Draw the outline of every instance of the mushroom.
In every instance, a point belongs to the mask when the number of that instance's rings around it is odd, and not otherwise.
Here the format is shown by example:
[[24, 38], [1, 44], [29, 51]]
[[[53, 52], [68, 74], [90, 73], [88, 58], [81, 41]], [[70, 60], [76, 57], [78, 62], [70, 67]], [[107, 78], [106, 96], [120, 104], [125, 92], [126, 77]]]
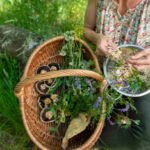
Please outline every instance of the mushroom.
[[44, 108], [41, 112], [40, 117], [41, 121], [46, 123], [53, 122], [54, 121], [54, 117], [52, 111], [48, 108]]
[[58, 96], [57, 94], [53, 94], [52, 93], [51, 98], [53, 102], [53, 103], [57, 103], [59, 101]]
[[46, 98], [45, 100], [44, 98], [44, 104], [47, 105], [51, 103], [51, 102], [50, 98]]
[[47, 82], [48, 84], [52, 84], [53, 80], [52, 79], [48, 79]]
[[49, 79], [45, 81], [45, 85], [46, 84], [48, 88], [53, 88], [56, 84], [56, 80], [50, 79]]
[[56, 71], [60, 69], [59, 65], [58, 64], [53, 62], [54, 63], [51, 63], [48, 65], [50, 69], [50, 71]]
[[51, 98], [50, 100], [50, 95], [40, 95], [40, 97], [38, 99], [38, 103], [40, 107], [40, 108], [44, 109], [42, 108], [48, 107], [49, 107], [49, 106], [52, 102]]
[[46, 73], [50, 71], [50, 68], [47, 66], [41, 66], [37, 69], [36, 74], [42, 74]]
[[45, 82], [46, 81], [39, 81], [41, 82], [36, 82], [35, 84], [35, 88], [36, 90], [39, 94], [46, 95], [49, 89], [46, 85]]

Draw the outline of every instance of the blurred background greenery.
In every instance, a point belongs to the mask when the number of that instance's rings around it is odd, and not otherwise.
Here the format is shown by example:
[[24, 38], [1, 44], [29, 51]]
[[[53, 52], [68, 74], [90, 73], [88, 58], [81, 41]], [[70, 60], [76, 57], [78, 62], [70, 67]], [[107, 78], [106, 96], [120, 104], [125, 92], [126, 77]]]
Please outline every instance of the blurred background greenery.
[[54, 36], [61, 34], [66, 31], [71, 30], [82, 27], [84, 18], [84, 15], [87, 3], [87, 0], [35, 0], [1, 0], [0, 3], [0, 24], [12, 24], [18, 26], [22, 28], [28, 29], [33, 32], [41, 35], [48, 38]]
[[[62, 35], [64, 32], [72, 30], [79, 30], [83, 28], [84, 15], [87, 3], [87, 0], [0, 0], [0, 25], [8, 24], [12, 24], [21, 28], [26, 29], [41, 36], [45, 40], [53, 37], [58, 35]], [[2, 55], [0, 52], [0, 150], [30, 150], [32, 146], [30, 139], [26, 133], [22, 122], [21, 115], [17, 98], [14, 95], [13, 91], [16, 84], [19, 80], [24, 69], [19, 67], [19, 63], [13, 58], [7, 55], [8, 54]]]

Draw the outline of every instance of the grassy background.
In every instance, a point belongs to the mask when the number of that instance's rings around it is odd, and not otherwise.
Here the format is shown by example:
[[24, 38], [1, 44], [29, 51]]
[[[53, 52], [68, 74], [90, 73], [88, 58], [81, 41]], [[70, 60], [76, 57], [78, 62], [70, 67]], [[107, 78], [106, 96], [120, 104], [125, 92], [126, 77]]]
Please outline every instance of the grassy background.
[[17, 61], [14, 59], [5, 54], [4, 56], [0, 55], [0, 102], [0, 149], [3, 150], [23, 150], [28, 149], [29, 142], [30, 140], [25, 131], [21, 118], [21, 114], [19, 108], [18, 100], [17, 99], [14, 95], [13, 91], [16, 84], [19, 80], [22, 71], [21, 71]]
[[87, 0], [36, 0], [1, 0], [0, 5], [1, 12], [0, 20], [0, 24], [13, 24], [22, 28], [28, 29], [33, 32], [37, 33], [46, 38], [48, 38], [61, 34], [66, 31], [71, 30], [76, 30], [77, 28], [82, 27], [84, 18], [85, 9], [87, 4]]
[[[84, 17], [85, 9], [87, 4], [87, 0], [0, 0], [0, 25], [8, 24], [12, 24], [19, 27], [30, 30], [34, 33], [36, 33], [41, 36], [45, 40], [53, 37], [58, 35], [62, 35], [65, 31], [74, 30], [76, 31], [82, 29]], [[24, 128], [21, 117], [21, 113], [19, 108], [19, 104], [17, 99], [14, 95], [13, 91], [16, 84], [19, 80], [24, 69], [19, 67], [19, 63], [16, 60], [5, 54], [3, 56], [0, 52], [0, 150], [30, 150], [31, 148], [30, 140]]]

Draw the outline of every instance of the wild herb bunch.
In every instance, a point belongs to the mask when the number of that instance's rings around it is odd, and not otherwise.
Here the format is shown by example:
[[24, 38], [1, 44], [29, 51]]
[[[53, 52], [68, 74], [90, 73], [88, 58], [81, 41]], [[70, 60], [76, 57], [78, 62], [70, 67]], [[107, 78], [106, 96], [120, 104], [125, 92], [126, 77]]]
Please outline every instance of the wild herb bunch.
[[[106, 103], [106, 112], [105, 112], [107, 119], [108, 122], [112, 125], [118, 124], [123, 127], [129, 127], [131, 124], [133, 122], [137, 124], [139, 123], [139, 121], [130, 119], [130, 115], [131, 113], [136, 110], [133, 99], [129, 97], [124, 97], [117, 92], [111, 88], [107, 87], [101, 95], [100, 96], [99, 89], [99, 83], [93, 79], [84, 77], [80, 77], [74, 76], [75, 77], [70, 77], [58, 78], [57, 81], [57, 85], [61, 86], [61, 92], [59, 95], [59, 102], [54, 104], [51, 104], [50, 107], [54, 115], [55, 121], [58, 126], [57, 127], [57, 128], [51, 128], [51, 130], [56, 131], [58, 132], [58, 128], [60, 124], [66, 121], [67, 116], [71, 119], [77, 117], [80, 113], [84, 113], [90, 115], [92, 118], [92, 122], [95, 123], [98, 119], [101, 114], [102, 116], [102, 104], [104, 100]], [[65, 40], [64, 44], [61, 49], [59, 54], [62, 56], [66, 56], [65, 63], [62, 69], [82, 69], [91, 70], [91, 69], [94, 64], [94, 62], [90, 60], [85, 60], [82, 52], [83, 48], [81, 44], [76, 42], [75, 39], [75, 33], [73, 32], [69, 32], [65, 34]], [[55, 91], [53, 90], [48, 94], [51, 94]]]
[[[50, 105], [50, 107], [53, 112], [55, 120], [55, 121], [58, 125], [58, 127], [61, 122], [65, 122], [66, 117], [69, 116], [70, 118], [71, 119], [76, 117], [81, 113], [87, 114], [92, 117], [94, 121], [96, 121], [101, 112], [102, 100], [100, 96], [99, 87], [100, 87], [99, 82], [91, 78], [74, 76], [72, 77], [57, 78], [57, 82], [60, 86], [61, 84], [61, 92], [59, 95], [59, 102], [56, 104]], [[91, 68], [94, 64], [94, 61], [90, 60], [84, 60], [82, 51], [84, 50], [81, 44], [80, 43], [75, 41], [75, 33], [73, 32], [69, 32], [65, 34], [65, 40], [64, 44], [61, 49], [59, 54], [62, 56], [66, 56], [65, 61], [65, 63], [62, 69], [82, 69], [91, 70]]]
[[140, 71], [136, 70], [131, 64], [126, 61], [129, 57], [134, 55], [140, 50], [136, 48], [126, 47], [128, 48], [121, 48], [120, 47], [119, 52], [123, 53], [122, 54], [118, 59], [110, 58], [108, 64], [108, 77], [112, 84], [121, 91], [130, 94], [139, 94], [148, 90], [149, 86], [149, 84], [147, 84], [147, 81], [149, 81], [149, 72], [145, 71], [147, 70]]
[[132, 119], [133, 114], [136, 114], [137, 112], [137, 110], [135, 106], [133, 98], [124, 96], [119, 94], [113, 87], [109, 86], [107, 87], [106, 87], [103, 93], [102, 98], [106, 103], [106, 115], [107, 121], [108, 121], [110, 125], [114, 126], [115, 125], [119, 125], [121, 127], [126, 128], [130, 127], [132, 123], [137, 125], [141, 122], [138, 120], [136, 120]]

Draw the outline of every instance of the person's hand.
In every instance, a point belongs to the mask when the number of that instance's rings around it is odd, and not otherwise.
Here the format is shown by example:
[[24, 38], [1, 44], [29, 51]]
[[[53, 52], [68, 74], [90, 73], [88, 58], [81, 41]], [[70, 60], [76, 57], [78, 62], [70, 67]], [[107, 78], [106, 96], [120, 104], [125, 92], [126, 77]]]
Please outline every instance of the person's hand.
[[150, 68], [150, 47], [148, 48], [147, 48], [144, 50], [140, 52], [134, 56], [131, 56], [130, 59], [129, 59], [126, 61], [130, 63], [133, 64], [133, 67], [138, 70], [142, 70], [146, 68]]
[[110, 55], [109, 50], [108, 52], [108, 48], [111, 48], [115, 50], [118, 50], [117, 46], [113, 43], [109, 37], [103, 35], [99, 35], [98, 40], [97, 38], [96, 49], [96, 54], [101, 56], [105, 56]]

